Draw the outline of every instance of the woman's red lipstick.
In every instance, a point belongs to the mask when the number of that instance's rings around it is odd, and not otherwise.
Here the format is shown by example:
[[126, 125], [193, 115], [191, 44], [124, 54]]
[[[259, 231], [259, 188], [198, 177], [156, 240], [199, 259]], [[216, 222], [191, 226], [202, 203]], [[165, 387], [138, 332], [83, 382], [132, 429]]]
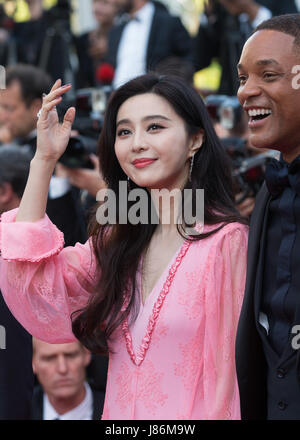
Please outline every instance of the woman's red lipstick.
[[145, 158], [141, 159], [137, 159], [133, 161], [133, 165], [137, 168], [143, 168], [153, 163], [156, 159]]

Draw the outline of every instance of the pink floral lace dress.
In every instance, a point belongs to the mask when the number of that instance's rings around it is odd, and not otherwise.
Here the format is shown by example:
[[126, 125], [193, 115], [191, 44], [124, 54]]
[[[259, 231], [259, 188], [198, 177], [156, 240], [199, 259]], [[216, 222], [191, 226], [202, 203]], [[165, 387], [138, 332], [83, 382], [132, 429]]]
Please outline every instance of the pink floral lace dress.
[[[243, 296], [246, 267], [247, 227], [233, 222], [208, 238], [194, 243], [185, 242], [178, 251], [144, 303], [141, 302], [137, 318], [130, 326], [126, 320], [115, 332], [109, 344], [111, 349], [109, 364], [105, 404], [102, 419], [136, 419], [177, 420], [240, 419], [239, 397], [235, 369], [234, 349], [237, 324]], [[96, 262], [89, 242], [71, 247], [63, 248], [63, 235], [46, 216], [41, 220], [33, 223], [15, 222], [16, 209], [3, 214], [0, 226], [0, 287], [11, 312], [32, 335], [51, 343], [60, 343], [74, 341], [69, 314], [85, 305], [97, 280]]]

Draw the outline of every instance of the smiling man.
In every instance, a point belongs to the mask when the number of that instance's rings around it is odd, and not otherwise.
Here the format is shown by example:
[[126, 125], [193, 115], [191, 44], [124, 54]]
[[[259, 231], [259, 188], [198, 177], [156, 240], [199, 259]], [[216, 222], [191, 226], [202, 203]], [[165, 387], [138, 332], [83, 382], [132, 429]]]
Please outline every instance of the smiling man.
[[252, 215], [249, 239], [247, 277], [245, 295], [239, 323], [236, 346], [236, 360], [241, 402], [242, 419], [300, 419], [300, 353], [293, 341], [295, 325], [300, 324], [300, 135], [300, 89], [296, 88], [295, 73], [300, 62], [300, 13], [274, 17], [258, 26], [244, 46], [238, 66], [240, 84], [238, 95], [241, 104], [249, 117], [250, 142], [254, 147], [276, 149], [281, 153], [279, 162], [275, 159], [267, 166], [266, 180], [256, 200], [256, 206]]

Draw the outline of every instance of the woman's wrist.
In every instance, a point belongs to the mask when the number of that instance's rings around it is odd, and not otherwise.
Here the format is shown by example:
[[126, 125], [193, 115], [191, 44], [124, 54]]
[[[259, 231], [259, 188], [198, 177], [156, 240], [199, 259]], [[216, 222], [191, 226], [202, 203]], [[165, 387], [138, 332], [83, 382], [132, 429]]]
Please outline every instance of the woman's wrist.
[[44, 157], [37, 154], [35, 154], [35, 155], [31, 161], [30, 165], [30, 169], [35, 169], [37, 168], [43, 170], [43, 172], [47, 172], [47, 171], [52, 174], [55, 168], [57, 161], [57, 159], [49, 158]]

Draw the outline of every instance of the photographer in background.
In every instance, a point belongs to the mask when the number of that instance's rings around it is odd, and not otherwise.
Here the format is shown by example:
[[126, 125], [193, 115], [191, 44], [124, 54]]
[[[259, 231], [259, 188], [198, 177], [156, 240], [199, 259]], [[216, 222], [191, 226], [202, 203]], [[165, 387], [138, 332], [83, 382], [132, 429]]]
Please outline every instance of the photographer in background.
[[11, 47], [10, 42], [10, 37], [14, 24], [13, 20], [6, 15], [3, 4], [0, 4], [0, 65], [7, 65], [8, 62], [10, 57], [10, 51]]
[[108, 48], [108, 38], [109, 32], [114, 22], [118, 12], [118, 5], [117, 0], [92, 0], [92, 9], [93, 15], [97, 23], [97, 28], [88, 33], [86, 33], [74, 39], [78, 55], [79, 65], [77, 83], [77, 88], [94, 87], [97, 82], [96, 74], [97, 70], [102, 63], [106, 61], [106, 57]]
[[[32, 352], [32, 341], [31, 336], [12, 315], [5, 302], [0, 291], [0, 324], [5, 330], [5, 348], [1, 346], [0, 353], [0, 420], [31, 419], [31, 404], [33, 389]], [[5, 147], [0, 147], [0, 215], [4, 212], [18, 207], [27, 182], [31, 158], [31, 154], [24, 148], [16, 146], [9, 146]], [[13, 274], [7, 274], [7, 276], [13, 276]]]
[[254, 148], [249, 141], [248, 119], [236, 96], [216, 95], [209, 95], [206, 99], [206, 106], [212, 119], [216, 131], [224, 147], [231, 159], [236, 206], [242, 216], [246, 217], [250, 217], [254, 207], [256, 195], [260, 189], [265, 177], [265, 167], [268, 161], [275, 155], [274, 151]]
[[71, 74], [70, 57], [70, 53], [72, 41], [72, 35], [70, 29], [70, 5], [68, 0], [58, 0], [57, 5], [49, 9], [44, 9], [43, 4], [43, 0], [26, 0], [28, 5], [31, 18], [27, 21], [15, 23], [12, 34], [12, 40], [15, 47], [15, 63], [23, 63], [33, 65], [38, 67], [51, 76], [52, 81], [61, 78], [65, 81], [73, 81], [73, 75]]
[[251, 0], [209, 0], [201, 17], [198, 33], [194, 39], [194, 62], [197, 71], [208, 67], [214, 58], [218, 59], [222, 69], [221, 81], [218, 93], [231, 96], [236, 95], [238, 87], [238, 81], [236, 71], [236, 66], [244, 43], [250, 35], [252, 31], [258, 24], [272, 16], [271, 11], [258, 2]]

